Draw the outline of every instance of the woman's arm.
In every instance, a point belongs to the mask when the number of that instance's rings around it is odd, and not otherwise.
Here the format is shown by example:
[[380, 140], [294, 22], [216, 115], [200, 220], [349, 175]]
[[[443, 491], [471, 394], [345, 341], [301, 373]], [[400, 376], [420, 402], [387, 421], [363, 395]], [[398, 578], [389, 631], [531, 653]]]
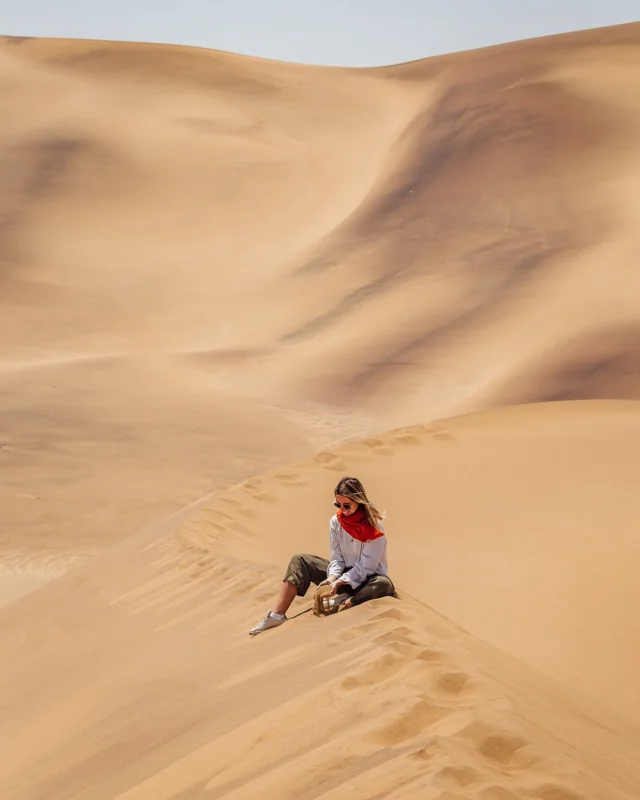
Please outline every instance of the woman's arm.
[[330, 526], [330, 563], [328, 569], [328, 579], [334, 579], [339, 577], [343, 574], [345, 567], [345, 563], [340, 544], [338, 532], [338, 523], [335, 516], [331, 519]]
[[341, 576], [341, 581], [350, 584], [355, 590], [369, 577], [376, 572], [384, 551], [385, 541], [385, 537], [383, 536], [363, 544], [360, 557], [355, 566]]

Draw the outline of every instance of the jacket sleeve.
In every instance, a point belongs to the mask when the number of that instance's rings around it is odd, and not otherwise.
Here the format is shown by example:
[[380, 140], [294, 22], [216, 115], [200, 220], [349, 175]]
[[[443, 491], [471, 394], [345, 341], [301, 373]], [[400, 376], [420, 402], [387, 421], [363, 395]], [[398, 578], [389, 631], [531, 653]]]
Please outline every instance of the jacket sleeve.
[[330, 563], [327, 572], [329, 578], [339, 577], [343, 574], [345, 567], [345, 561], [342, 552], [338, 532], [338, 524], [337, 519], [334, 515], [331, 520], [330, 525]]
[[353, 589], [357, 589], [369, 577], [376, 572], [384, 551], [385, 543], [385, 537], [383, 536], [362, 545], [360, 557], [357, 563], [347, 572], [342, 575], [341, 579], [351, 585]]

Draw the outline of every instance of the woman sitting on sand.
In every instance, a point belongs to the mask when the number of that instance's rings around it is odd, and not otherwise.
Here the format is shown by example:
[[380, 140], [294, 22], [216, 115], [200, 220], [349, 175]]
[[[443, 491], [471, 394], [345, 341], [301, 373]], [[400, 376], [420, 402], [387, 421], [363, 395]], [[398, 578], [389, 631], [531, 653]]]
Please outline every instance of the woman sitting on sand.
[[282, 624], [287, 620], [286, 613], [296, 596], [305, 596], [311, 583], [331, 586], [330, 595], [323, 598], [324, 610], [331, 613], [378, 598], [395, 594], [394, 586], [388, 576], [385, 535], [382, 522], [382, 515], [368, 499], [362, 484], [357, 478], [343, 477], [335, 488], [335, 505], [338, 511], [330, 520], [330, 560], [314, 555], [302, 554], [294, 555], [290, 561], [282, 586], [273, 611], [269, 611], [261, 622], [249, 631], [252, 636]]

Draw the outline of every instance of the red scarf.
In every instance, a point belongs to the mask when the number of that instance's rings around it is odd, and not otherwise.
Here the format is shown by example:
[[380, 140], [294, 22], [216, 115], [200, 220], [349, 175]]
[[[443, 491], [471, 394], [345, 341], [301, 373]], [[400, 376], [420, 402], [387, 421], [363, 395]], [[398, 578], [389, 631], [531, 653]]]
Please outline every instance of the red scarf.
[[384, 532], [375, 527], [370, 524], [362, 507], [349, 516], [344, 515], [341, 510], [337, 513], [338, 520], [343, 529], [353, 538], [363, 543], [374, 540], [384, 535]]

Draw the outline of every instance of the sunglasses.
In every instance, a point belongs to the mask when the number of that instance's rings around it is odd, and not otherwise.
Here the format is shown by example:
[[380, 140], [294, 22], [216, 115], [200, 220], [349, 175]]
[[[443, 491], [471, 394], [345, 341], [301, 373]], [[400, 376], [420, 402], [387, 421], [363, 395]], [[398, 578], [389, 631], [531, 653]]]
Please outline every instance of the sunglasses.
[[341, 504], [336, 501], [332, 504], [337, 508], [342, 509], [347, 511], [351, 510], [352, 506], [352, 504], [348, 503]]

